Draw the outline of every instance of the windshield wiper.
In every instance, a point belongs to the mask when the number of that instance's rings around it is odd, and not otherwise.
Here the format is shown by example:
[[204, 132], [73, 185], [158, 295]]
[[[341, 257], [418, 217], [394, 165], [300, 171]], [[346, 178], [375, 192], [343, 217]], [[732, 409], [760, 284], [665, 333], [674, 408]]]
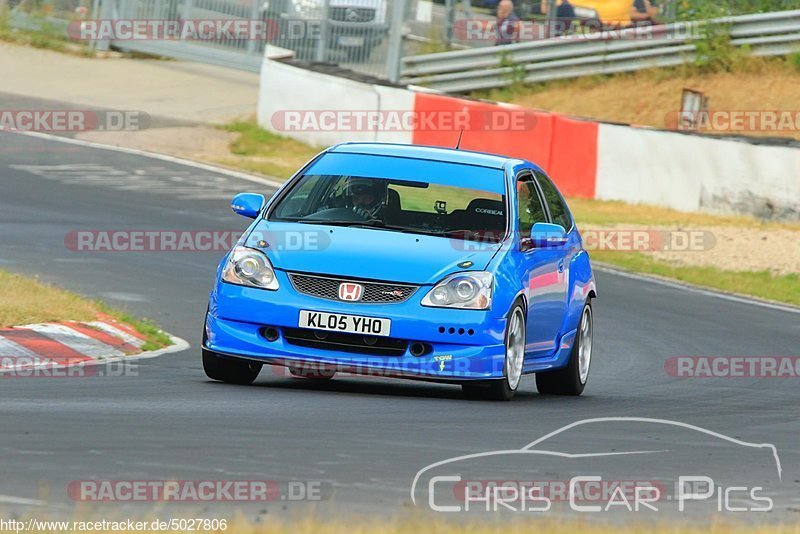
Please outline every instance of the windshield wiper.
[[410, 227], [401, 226], [393, 225], [383, 225], [378, 227], [381, 228], [396, 231], [404, 233], [426, 235], [442, 237], [450, 237], [450, 232], [446, 231], [429, 230]]
[[350, 220], [334, 220], [312, 219], [298, 219], [289, 220], [289, 222], [295, 222], [307, 224], [326, 225], [350, 227], [359, 227], [382, 228], [387, 226], [379, 219], [360, 220], [356, 221]]
[[288, 222], [296, 222], [306, 224], [322, 225], [341, 226], [351, 226], [356, 225], [363, 224], [363, 221], [356, 221], [334, 220], [312, 219], [295, 219]]

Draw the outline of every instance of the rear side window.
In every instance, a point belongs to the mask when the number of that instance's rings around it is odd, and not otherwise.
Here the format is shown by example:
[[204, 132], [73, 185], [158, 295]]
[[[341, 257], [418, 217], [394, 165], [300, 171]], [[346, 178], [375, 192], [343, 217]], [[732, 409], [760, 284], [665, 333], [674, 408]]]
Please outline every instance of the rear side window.
[[519, 176], [516, 183], [520, 233], [523, 236], [528, 236], [534, 224], [538, 222], [547, 222], [545, 211], [541, 201], [531, 174], [525, 173]]
[[554, 224], [558, 224], [568, 231], [572, 228], [572, 219], [565, 202], [553, 183], [548, 177], [541, 173], [536, 172], [536, 177], [543, 193], [551, 215]]

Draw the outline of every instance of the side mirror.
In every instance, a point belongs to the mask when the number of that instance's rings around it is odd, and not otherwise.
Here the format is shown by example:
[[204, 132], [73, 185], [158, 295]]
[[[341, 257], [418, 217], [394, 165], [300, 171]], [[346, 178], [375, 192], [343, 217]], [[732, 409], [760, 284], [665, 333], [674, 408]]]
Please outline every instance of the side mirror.
[[567, 243], [567, 233], [564, 227], [557, 224], [543, 223], [539, 222], [534, 224], [531, 230], [531, 243], [534, 248], [557, 248], [563, 246]]
[[259, 214], [265, 203], [265, 198], [263, 195], [254, 193], [239, 193], [231, 200], [231, 207], [234, 212], [240, 215], [250, 218], [256, 218]]

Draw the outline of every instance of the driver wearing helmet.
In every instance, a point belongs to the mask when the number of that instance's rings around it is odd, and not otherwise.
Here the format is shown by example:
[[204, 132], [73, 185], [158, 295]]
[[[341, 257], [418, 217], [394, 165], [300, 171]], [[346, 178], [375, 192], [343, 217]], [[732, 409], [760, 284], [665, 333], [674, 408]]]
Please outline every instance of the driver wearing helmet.
[[387, 185], [384, 180], [363, 178], [350, 178], [346, 191], [349, 200], [348, 205], [355, 213], [367, 219], [375, 218], [379, 216], [386, 202], [387, 194]]

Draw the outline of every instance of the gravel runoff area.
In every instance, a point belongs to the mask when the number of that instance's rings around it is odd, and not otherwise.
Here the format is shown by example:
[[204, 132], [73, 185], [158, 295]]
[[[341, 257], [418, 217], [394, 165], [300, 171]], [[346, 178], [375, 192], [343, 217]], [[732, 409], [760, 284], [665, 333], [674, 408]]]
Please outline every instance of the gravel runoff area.
[[[662, 261], [685, 266], [714, 267], [730, 271], [768, 271], [774, 275], [785, 275], [800, 272], [800, 229], [750, 228], [743, 226], [720, 225], [700, 226], [696, 225], [676, 226], [661, 226], [626, 224], [604, 226], [588, 225], [580, 227], [590, 249], [596, 247], [602, 250], [636, 251]], [[640, 243], [648, 243], [639, 247], [634, 244], [638, 238]]]

